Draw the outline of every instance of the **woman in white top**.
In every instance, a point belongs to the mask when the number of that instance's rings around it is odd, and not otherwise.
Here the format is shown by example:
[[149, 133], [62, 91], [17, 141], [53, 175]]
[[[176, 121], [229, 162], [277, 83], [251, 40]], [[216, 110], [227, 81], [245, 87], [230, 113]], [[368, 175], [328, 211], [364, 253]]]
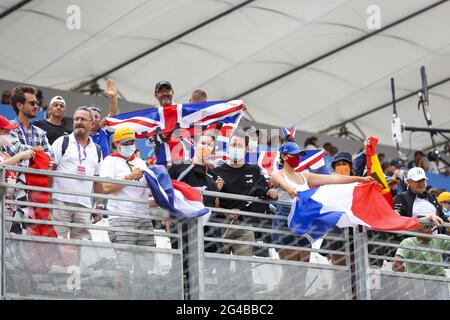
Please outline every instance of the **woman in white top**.
[[[283, 169], [274, 171], [271, 176], [273, 185], [278, 193], [278, 199], [284, 201], [290, 201], [297, 196], [297, 192], [305, 191], [312, 186], [316, 186], [328, 184], [342, 184], [358, 182], [363, 183], [367, 183], [373, 181], [373, 177], [366, 177], [337, 175], [326, 175], [310, 173], [306, 171], [296, 173], [295, 168], [299, 166], [301, 150], [297, 144], [293, 142], [287, 142], [280, 147], [280, 160], [283, 165]], [[311, 247], [309, 240], [302, 236], [272, 234], [273, 243], [277, 244], [304, 247]], [[308, 262], [310, 253], [306, 251], [286, 249], [281, 249], [278, 251], [280, 259], [287, 260], [303, 261]], [[287, 220], [273, 219], [273, 228], [278, 229], [289, 230], [287, 224]], [[277, 205], [276, 215], [288, 216], [290, 211], [290, 205]]]

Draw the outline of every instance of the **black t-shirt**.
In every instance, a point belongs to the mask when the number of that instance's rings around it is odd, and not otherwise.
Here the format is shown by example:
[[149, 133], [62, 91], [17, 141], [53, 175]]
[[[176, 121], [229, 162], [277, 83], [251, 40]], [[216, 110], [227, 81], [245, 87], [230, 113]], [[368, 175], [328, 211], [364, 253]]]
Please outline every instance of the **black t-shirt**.
[[[252, 196], [264, 197], [269, 189], [269, 186], [266, 179], [262, 173], [260, 166], [249, 164], [245, 164], [239, 168], [232, 168], [226, 163], [210, 171], [215, 180], [219, 175], [224, 181], [224, 185], [221, 192], [229, 193]], [[251, 211], [251, 204], [247, 201], [227, 199], [222, 198], [219, 200], [221, 208], [230, 209], [237, 208], [244, 211]], [[248, 221], [252, 219], [244, 219]]]
[[50, 144], [54, 144], [52, 143], [58, 138], [64, 135], [68, 135], [73, 132], [72, 131], [71, 129], [67, 128], [63, 125], [55, 125], [46, 120], [38, 120], [40, 121], [35, 121], [33, 124], [38, 127], [42, 129], [47, 133], [47, 137]]
[[[214, 180], [212, 175], [208, 174], [205, 166], [199, 165], [196, 164], [181, 180], [183, 182], [193, 187], [206, 187], [206, 190], [213, 191], [218, 191]], [[176, 180], [190, 165], [188, 164], [174, 164], [169, 168], [168, 172], [171, 178]], [[214, 207], [215, 198], [211, 197], [204, 196], [203, 201], [204, 205], [210, 207]]]

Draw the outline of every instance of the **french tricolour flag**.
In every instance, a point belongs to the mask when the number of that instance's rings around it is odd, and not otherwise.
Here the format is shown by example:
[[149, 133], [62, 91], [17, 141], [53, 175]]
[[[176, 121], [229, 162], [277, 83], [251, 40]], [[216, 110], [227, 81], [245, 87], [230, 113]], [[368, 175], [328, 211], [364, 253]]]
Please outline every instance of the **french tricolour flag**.
[[291, 230], [298, 235], [302, 235], [307, 234], [315, 240], [319, 238], [336, 226], [341, 228], [358, 225], [362, 225], [377, 230], [403, 230], [418, 227], [419, 223], [417, 218], [402, 217], [392, 209], [382, 196], [380, 192], [380, 186], [375, 182], [365, 184], [359, 184], [355, 183], [349, 184], [326, 185], [304, 191], [298, 193], [298, 199], [294, 199], [288, 219], [288, 225]]
[[151, 191], [155, 201], [160, 207], [168, 210], [181, 219], [188, 219], [197, 218], [207, 214], [211, 211], [204, 207], [200, 191], [182, 182], [176, 180], [172, 180], [164, 167], [159, 165], [148, 167], [144, 174], [148, 185]]

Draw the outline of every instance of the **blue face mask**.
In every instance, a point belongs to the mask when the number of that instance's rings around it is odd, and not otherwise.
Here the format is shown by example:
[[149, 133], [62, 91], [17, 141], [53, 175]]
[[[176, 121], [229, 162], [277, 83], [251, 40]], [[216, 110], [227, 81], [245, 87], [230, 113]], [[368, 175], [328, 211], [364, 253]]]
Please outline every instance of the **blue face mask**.
[[136, 147], [133, 143], [133, 145], [121, 145], [120, 148], [119, 152], [124, 158], [128, 158], [132, 156], [134, 153], [136, 149]]

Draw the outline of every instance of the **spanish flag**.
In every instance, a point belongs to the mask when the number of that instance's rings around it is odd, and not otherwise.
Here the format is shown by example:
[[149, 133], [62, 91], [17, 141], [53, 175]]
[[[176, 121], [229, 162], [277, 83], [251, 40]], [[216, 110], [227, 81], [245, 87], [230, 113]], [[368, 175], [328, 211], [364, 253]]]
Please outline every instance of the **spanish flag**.
[[370, 145], [366, 146], [366, 156], [367, 176], [371, 176], [379, 183], [383, 186], [382, 193], [383, 196], [390, 205], [393, 206], [393, 199], [387, 182], [379, 161], [378, 156], [375, 150], [375, 147], [378, 142], [378, 139], [374, 137], [370, 137]]

